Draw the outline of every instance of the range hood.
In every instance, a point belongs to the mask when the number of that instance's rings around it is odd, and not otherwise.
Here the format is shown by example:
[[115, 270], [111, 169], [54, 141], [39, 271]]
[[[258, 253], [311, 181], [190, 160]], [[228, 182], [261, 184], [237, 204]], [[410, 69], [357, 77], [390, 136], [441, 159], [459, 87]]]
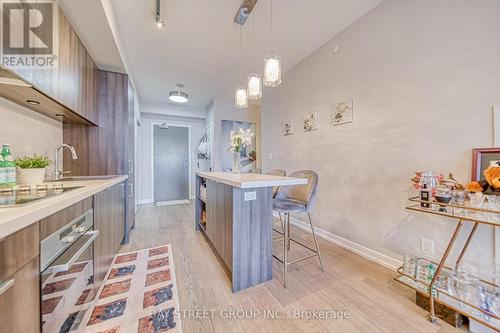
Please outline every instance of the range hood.
[[25, 80], [17, 74], [10, 70], [0, 66], [0, 96], [13, 102], [51, 118], [66, 123], [78, 123], [80, 124], [95, 125], [87, 120], [62, 103], [51, 97]]

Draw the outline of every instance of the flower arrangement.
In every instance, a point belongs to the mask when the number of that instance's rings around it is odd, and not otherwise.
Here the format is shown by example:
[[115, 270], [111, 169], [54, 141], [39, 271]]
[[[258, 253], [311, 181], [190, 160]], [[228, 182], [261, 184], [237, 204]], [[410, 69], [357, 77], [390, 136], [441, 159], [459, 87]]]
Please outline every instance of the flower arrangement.
[[[449, 173], [447, 178], [442, 174], [437, 175], [435, 178], [436, 178], [436, 183], [442, 186], [448, 187], [453, 189], [456, 190], [465, 190], [465, 186], [463, 185], [457, 180], [456, 179], [452, 173]], [[411, 180], [413, 187], [418, 190], [422, 188], [423, 187], [422, 182], [422, 172], [415, 172], [415, 175]]]
[[500, 195], [500, 166], [492, 165], [482, 172], [486, 180], [478, 181], [480, 182], [475, 181], [471, 182], [466, 185], [466, 190], [469, 192], [483, 192], [483, 191], [487, 194], [491, 194]]
[[242, 149], [246, 147], [252, 143], [252, 139], [255, 133], [251, 133], [251, 129], [246, 130], [242, 128], [240, 128], [236, 131], [231, 131], [230, 134], [229, 144], [230, 144], [228, 151], [232, 152], [235, 154], [239, 153]]

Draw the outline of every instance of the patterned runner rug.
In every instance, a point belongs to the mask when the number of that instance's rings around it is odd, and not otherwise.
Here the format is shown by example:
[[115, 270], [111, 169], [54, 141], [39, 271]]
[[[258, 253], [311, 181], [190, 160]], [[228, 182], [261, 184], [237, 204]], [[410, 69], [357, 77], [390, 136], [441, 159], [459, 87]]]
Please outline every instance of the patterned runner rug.
[[83, 332], [88, 333], [151, 333], [168, 332], [177, 333], [182, 332], [180, 317], [175, 314], [179, 309], [178, 295], [176, 287], [175, 274], [172, 256], [172, 250], [170, 244], [157, 247], [116, 255], [103, 283], [98, 292], [92, 310], [88, 311], [82, 322], [87, 324]]

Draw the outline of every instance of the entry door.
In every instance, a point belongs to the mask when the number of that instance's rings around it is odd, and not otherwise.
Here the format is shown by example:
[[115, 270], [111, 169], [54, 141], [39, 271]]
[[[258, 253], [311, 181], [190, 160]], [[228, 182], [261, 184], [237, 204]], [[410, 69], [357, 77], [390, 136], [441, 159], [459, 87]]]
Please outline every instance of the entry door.
[[189, 137], [188, 128], [184, 127], [166, 126], [161, 126], [155, 125], [153, 129], [154, 147], [154, 193], [156, 202], [167, 202], [183, 200], [189, 200]]

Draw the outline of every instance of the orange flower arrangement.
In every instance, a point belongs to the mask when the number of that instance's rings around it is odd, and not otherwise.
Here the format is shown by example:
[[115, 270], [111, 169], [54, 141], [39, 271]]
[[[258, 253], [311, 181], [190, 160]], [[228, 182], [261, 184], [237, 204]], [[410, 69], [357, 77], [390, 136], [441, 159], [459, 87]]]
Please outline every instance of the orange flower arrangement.
[[465, 186], [467, 191], [470, 192], [482, 192], [483, 190], [483, 188], [478, 182], [474, 181], [472, 182], [470, 182]]
[[490, 167], [486, 169], [483, 173], [488, 184], [495, 188], [495, 189], [499, 189], [500, 187], [500, 167], [496, 166], [490, 166]]

